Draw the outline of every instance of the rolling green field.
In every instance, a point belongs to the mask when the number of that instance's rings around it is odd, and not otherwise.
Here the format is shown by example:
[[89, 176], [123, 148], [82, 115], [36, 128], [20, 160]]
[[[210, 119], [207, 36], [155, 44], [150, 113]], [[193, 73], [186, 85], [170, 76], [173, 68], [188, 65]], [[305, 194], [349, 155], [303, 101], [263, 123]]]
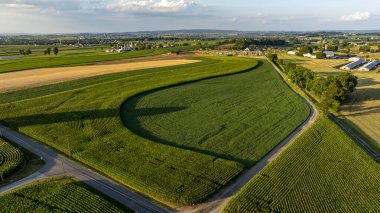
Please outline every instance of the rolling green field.
[[320, 117], [313, 126], [297, 139], [276, 159], [253, 179], [234, 197], [230, 201], [224, 212], [364, 212], [377, 212], [380, 208], [380, 165], [363, 150], [333, 122], [327, 118]]
[[82, 212], [97, 212], [101, 213], [110, 212], [133, 212], [133, 211], [112, 200], [84, 184], [71, 179], [62, 179], [48, 180], [40, 181], [0, 196], [0, 202], [1, 212]]
[[259, 67], [252, 71], [195, 82], [140, 94], [128, 100], [124, 105], [123, 110], [124, 120], [127, 127], [137, 134], [154, 141], [196, 151], [214, 156], [239, 162], [248, 167], [253, 165], [285, 138], [304, 121], [306, 120], [310, 112], [307, 105], [283, 83], [270, 64], [262, 61]]
[[[222, 187], [243, 170], [243, 165], [220, 158], [153, 142], [135, 135], [124, 126], [120, 118], [120, 107], [127, 98], [142, 92], [161, 87], [197, 79], [229, 73], [235, 73], [255, 66], [257, 62], [251, 59], [229, 58], [204, 58], [203, 62], [187, 65], [141, 71], [123, 78], [121, 74], [113, 79], [106, 76], [88, 79], [71, 84], [67, 83], [53, 91], [51, 86], [42, 87], [35, 89], [30, 93], [26, 89], [22, 100], [6, 103], [0, 105], [0, 119], [12, 127], [67, 154], [80, 161], [101, 171], [134, 189], [161, 201], [183, 205], [201, 202]], [[109, 80], [101, 82], [102, 77]], [[27, 99], [28, 93], [32, 99]]]
[[2, 181], [1, 177], [5, 178], [6, 177], [8, 176], [22, 165], [24, 161], [24, 156], [22, 152], [22, 151], [5, 141], [0, 138], [0, 181]]
[[147, 50], [137, 51], [122, 53], [106, 53], [100, 50], [94, 51], [89, 51], [85, 49], [69, 50], [65, 52], [63, 51], [56, 56], [53, 54], [49, 56], [47, 55], [35, 55], [27, 56], [23, 58], [19, 59], [7, 60], [0, 60], [0, 73], [5, 72], [30, 69], [39, 68], [70, 66], [91, 64], [97, 62], [117, 60], [124, 59], [140, 57], [156, 55], [162, 54], [170, 51], [169, 47], [168, 49]]

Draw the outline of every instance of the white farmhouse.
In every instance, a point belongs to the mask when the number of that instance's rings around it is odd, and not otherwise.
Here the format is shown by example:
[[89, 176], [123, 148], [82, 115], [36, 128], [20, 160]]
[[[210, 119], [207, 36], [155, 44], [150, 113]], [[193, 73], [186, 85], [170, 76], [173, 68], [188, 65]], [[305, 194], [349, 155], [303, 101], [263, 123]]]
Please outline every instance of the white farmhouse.
[[296, 55], [296, 52], [294, 51], [288, 51], [287, 54], [292, 55]]

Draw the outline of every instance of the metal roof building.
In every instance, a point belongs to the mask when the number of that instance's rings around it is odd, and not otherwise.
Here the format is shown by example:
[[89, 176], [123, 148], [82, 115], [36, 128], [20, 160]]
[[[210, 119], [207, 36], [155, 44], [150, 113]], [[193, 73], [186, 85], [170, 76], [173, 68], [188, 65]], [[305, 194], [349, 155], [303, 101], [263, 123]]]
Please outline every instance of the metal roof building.
[[375, 61], [370, 62], [366, 64], [359, 69], [361, 71], [369, 71], [377, 67], [380, 63], [380, 61], [375, 60]]
[[360, 64], [361, 66], [364, 62], [363, 60], [360, 60], [353, 62], [341, 67], [340, 69], [346, 70], [350, 70], [355, 68], [359, 66]]

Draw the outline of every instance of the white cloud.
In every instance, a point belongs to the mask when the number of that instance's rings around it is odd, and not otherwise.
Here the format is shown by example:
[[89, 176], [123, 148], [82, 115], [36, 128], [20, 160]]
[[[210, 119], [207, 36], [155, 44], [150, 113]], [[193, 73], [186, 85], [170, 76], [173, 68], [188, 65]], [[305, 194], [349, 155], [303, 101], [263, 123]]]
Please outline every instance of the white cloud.
[[147, 12], [176, 12], [184, 10], [193, 6], [196, 6], [196, 3], [183, 0], [128, 0], [118, 0], [117, 2], [113, 3], [109, 3], [106, 7], [106, 8], [120, 11], [126, 11]]
[[34, 8], [35, 6], [30, 4], [14, 3], [5, 3], [1, 4], [0, 2], [0, 7], [5, 8]]
[[236, 22], [238, 20], [237, 17], [232, 17], [227, 20], [231, 22]]
[[355, 21], [366, 20], [370, 18], [371, 17], [371, 13], [369, 12], [357, 12], [351, 15], [349, 15], [341, 16], [341, 20], [346, 21]]

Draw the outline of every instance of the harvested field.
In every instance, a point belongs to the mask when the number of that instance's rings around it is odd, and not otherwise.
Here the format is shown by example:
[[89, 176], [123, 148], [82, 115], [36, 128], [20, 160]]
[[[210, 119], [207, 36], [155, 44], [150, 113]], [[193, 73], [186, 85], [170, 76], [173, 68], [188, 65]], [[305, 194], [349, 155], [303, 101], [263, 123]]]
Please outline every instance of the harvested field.
[[345, 117], [354, 128], [365, 136], [367, 136], [367, 141], [371, 142], [373, 146], [380, 150], [380, 86], [380, 74], [374, 71], [369, 72], [354, 72], [359, 78], [359, 84], [356, 91], [354, 91], [346, 105], [342, 107], [341, 115]]
[[72, 80], [88, 77], [101, 75], [120, 72], [137, 70], [142, 69], [155, 68], [169, 66], [189, 64], [198, 62], [198, 60], [180, 59], [172, 59], [168, 60], [149, 61], [141, 62], [123, 63], [115, 64], [97, 65], [83, 66], [71, 67], [47, 68], [37, 69], [6, 73], [0, 74], [0, 92], [6, 92], [20, 89], [52, 84]]

